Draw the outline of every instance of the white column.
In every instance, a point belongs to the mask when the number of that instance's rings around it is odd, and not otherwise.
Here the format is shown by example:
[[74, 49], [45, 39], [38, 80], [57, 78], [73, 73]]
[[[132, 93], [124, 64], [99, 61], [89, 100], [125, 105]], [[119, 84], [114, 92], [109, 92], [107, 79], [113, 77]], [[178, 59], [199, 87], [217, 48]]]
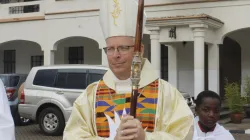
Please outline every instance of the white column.
[[54, 65], [54, 50], [47, 49], [42, 51], [44, 51], [44, 65]]
[[219, 72], [219, 46], [216, 44], [211, 44], [208, 49], [208, 76], [209, 74], [208, 78], [209, 90], [211, 90], [219, 94], [220, 89], [219, 85], [220, 85], [219, 81], [220, 77]]
[[168, 82], [170, 83], [177, 88], [178, 88], [178, 68], [177, 59], [178, 61], [177, 54], [177, 49], [176, 47], [171, 45], [167, 45], [168, 47]]
[[204, 53], [205, 33], [207, 26], [206, 26], [202, 24], [200, 25], [192, 25], [189, 27], [193, 28], [194, 42], [194, 93], [195, 99], [201, 91], [204, 91], [204, 81], [205, 77], [204, 72]]
[[159, 41], [159, 28], [155, 28], [150, 30], [151, 31], [150, 35], [151, 43], [151, 63], [156, 71], [159, 77], [161, 77], [161, 45]]

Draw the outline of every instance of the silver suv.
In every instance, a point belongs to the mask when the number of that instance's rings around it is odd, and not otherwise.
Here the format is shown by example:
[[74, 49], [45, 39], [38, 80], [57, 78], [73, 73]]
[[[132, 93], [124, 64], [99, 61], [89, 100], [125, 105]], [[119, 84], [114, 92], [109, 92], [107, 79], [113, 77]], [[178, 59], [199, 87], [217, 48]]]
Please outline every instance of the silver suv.
[[38, 123], [40, 128], [45, 134], [50, 135], [62, 135], [65, 125], [65, 124], [70, 116], [72, 109], [73, 104], [76, 99], [85, 89], [88, 85], [96, 81], [100, 80], [108, 69], [109, 68], [101, 66], [81, 65], [65, 65], [61, 66], [54, 65], [56, 66], [48, 66], [34, 67], [30, 72], [26, 80], [23, 91], [20, 98], [19, 111], [20, 115], [26, 118], [33, 120]]

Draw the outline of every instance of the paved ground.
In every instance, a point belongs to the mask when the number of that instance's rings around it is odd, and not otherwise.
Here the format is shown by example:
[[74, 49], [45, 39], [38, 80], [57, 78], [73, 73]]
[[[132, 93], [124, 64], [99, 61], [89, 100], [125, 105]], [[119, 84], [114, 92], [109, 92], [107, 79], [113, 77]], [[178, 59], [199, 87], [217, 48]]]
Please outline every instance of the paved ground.
[[[245, 130], [250, 129], [250, 119], [244, 119], [241, 124], [236, 124], [230, 123], [222, 125], [227, 129], [230, 130]], [[246, 135], [238, 134], [233, 134], [236, 140], [250, 140], [250, 134]]]
[[22, 126], [16, 126], [16, 140], [62, 140], [62, 136], [57, 136], [55, 137], [56, 136], [51, 137], [53, 136], [45, 136], [40, 130], [38, 125], [36, 125], [32, 124], [34, 125]]
[[[33, 125], [23, 126], [17, 126], [16, 129], [16, 140], [62, 140], [62, 136], [58, 136], [54, 137], [50, 136], [45, 136], [40, 130], [38, 125], [37, 125], [31, 124]], [[235, 139], [238, 140], [250, 140], [250, 135], [234, 134]]]
[[227, 129], [230, 130], [243, 130], [250, 129], [250, 119], [244, 119], [241, 124], [236, 124], [230, 123], [222, 125]]
[[250, 139], [250, 135], [236, 134], [232, 135], [234, 136], [235, 140], [249, 140]]

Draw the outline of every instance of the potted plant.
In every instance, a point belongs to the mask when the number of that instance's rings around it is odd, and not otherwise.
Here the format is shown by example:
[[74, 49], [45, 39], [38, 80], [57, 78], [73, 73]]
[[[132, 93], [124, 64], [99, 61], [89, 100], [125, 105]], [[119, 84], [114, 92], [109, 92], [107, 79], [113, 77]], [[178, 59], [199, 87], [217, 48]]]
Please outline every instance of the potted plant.
[[226, 102], [231, 112], [230, 118], [231, 116], [231, 121], [234, 123], [241, 123], [243, 118], [243, 98], [241, 97], [240, 86], [238, 83], [230, 83], [226, 82], [225, 89], [225, 96]]
[[247, 118], [250, 118], [250, 78], [248, 75], [244, 80], [244, 100], [245, 98], [244, 110]]

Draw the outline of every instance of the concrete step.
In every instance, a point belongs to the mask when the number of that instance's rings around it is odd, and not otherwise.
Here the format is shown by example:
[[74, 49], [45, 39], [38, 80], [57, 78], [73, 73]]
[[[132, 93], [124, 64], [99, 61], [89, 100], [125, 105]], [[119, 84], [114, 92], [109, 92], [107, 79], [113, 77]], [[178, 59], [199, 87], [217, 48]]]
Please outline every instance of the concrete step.
[[231, 120], [228, 116], [227, 118], [221, 119], [217, 122], [220, 124], [226, 124], [230, 122]]
[[219, 123], [222, 124], [226, 124], [230, 122], [231, 121], [230, 116], [231, 112], [225, 102], [222, 102], [222, 104], [220, 114], [220, 118]]
[[220, 115], [221, 117], [226, 116], [230, 116], [231, 111], [227, 110], [225, 110], [221, 112], [220, 111]]

